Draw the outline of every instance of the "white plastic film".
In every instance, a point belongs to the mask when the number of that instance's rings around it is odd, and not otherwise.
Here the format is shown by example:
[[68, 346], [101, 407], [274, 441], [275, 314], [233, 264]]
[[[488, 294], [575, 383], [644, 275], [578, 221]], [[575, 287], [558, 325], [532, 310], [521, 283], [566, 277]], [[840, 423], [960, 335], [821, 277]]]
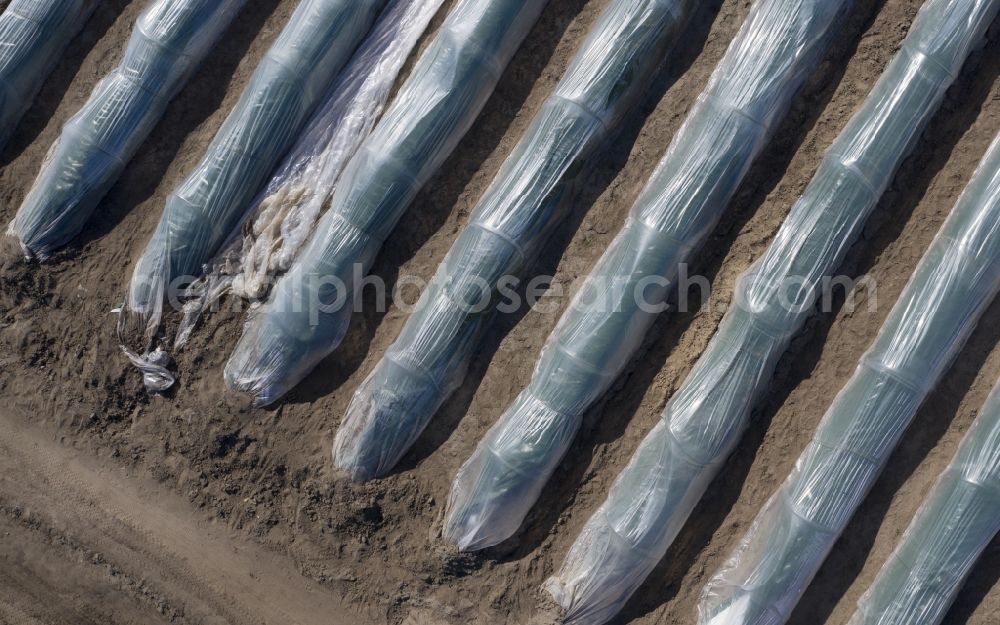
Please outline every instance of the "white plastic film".
[[891, 556], [883, 566], [873, 584], [859, 601], [858, 608], [848, 625], [939, 625], [980, 555], [1000, 529], [1000, 383], [992, 391], [962, 443], [956, 456], [939, 478]]
[[919, 406], [952, 361], [1000, 286], [1000, 135], [993, 142], [953, 210], [935, 238], [851, 379], [837, 395], [789, 477], [764, 507], [732, 555], [704, 589], [699, 607], [700, 625], [779, 625], [784, 623], [856, 509], [867, 494]]
[[997, 1], [929, 0], [920, 12], [900, 50], [832, 146], [807, 189], [794, 206], [768, 249], [737, 282], [733, 305], [686, 380], [666, 405], [662, 421], [650, 432], [573, 545], [561, 569], [545, 586], [566, 612], [566, 622], [596, 624], [616, 613], [662, 558], [708, 486], [745, 431], [756, 399], [767, 390], [776, 364], [790, 340], [815, 309], [817, 295], [859, 235], [864, 224], [900, 164], [929, 121], [972, 48], [979, 43], [1000, 6]]
[[279, 279], [267, 304], [252, 312], [239, 342], [225, 369], [226, 382], [231, 388], [251, 393], [259, 404], [268, 404], [282, 396], [340, 344], [354, 309], [355, 286], [360, 283], [382, 245], [418, 191], [444, 162], [470, 127], [494, 89], [505, 68], [545, 6], [544, 0], [459, 0], [378, 124], [346, 165], [315, 232], [288, 272]]
[[178, 332], [174, 347], [183, 347], [203, 310], [228, 292], [254, 302], [266, 296], [275, 277], [286, 272], [314, 229], [317, 221], [329, 203], [344, 166], [373, 128], [381, 115], [404, 65], [444, 0], [390, 0], [390, 4], [379, 19], [374, 28], [330, 90], [331, 96], [314, 117], [281, 167], [268, 184], [252, 215], [213, 263], [213, 270], [184, 294], [195, 298], [185, 303], [185, 317]]
[[83, 26], [97, 5], [96, 0], [12, 0], [0, 17], [0, 149], [4, 146], [15, 128], [72, 38]]
[[334, 79], [368, 31], [386, 0], [302, 0], [279, 36], [259, 64], [243, 94], [219, 130], [201, 161], [168, 198], [159, 223], [135, 268], [118, 330], [126, 347], [135, 346], [145, 349], [155, 336], [167, 296], [173, 297], [198, 276], [228, 237], [330, 87]]
[[759, 0], [755, 5], [633, 208], [627, 222], [584, 283], [546, 343], [530, 384], [488, 433], [458, 473], [451, 488], [444, 538], [468, 551], [500, 543], [516, 531], [577, 432], [584, 411], [602, 396], [632, 357], [670, 290], [679, 268], [711, 231], [749, 168], [788, 109], [792, 97], [819, 62], [839, 17], [850, 3], [845, 0]]
[[557, 224], [565, 218], [578, 183], [586, 176], [588, 161], [649, 81], [681, 25], [690, 3], [685, 0], [613, 0], [602, 13], [563, 77], [474, 209], [470, 223], [459, 235], [412, 316], [376, 368], [356, 392], [334, 444], [334, 463], [359, 480], [386, 474], [406, 452], [447, 397], [461, 384], [481, 336], [494, 317], [496, 299], [503, 280], [522, 275]]
[[66, 123], [59, 138], [50, 150], [33, 185], [8, 232], [17, 237], [28, 256], [44, 259], [78, 233], [163, 114], [168, 104], [183, 86], [244, 4], [246, 0], [156, 0], [138, 17], [121, 63], [97, 85], [84, 107]]

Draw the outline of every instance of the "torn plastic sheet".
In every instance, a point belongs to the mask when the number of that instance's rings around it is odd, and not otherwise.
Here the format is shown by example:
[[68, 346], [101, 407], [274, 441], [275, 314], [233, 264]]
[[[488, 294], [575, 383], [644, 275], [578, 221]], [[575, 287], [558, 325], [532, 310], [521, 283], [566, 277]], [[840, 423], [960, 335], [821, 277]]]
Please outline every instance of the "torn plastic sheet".
[[278, 280], [267, 304], [252, 312], [239, 342], [226, 367], [225, 376], [229, 387], [252, 394], [260, 405], [270, 403], [282, 396], [340, 344], [354, 308], [354, 289], [417, 192], [437, 170], [471, 126], [494, 89], [504, 69], [538, 17], [546, 2], [515, 0], [459, 0], [436, 36], [419, 60], [390, 107], [344, 169], [330, 200], [330, 207], [318, 223], [316, 231], [288, 272]]
[[123, 345], [122, 349], [124, 353], [134, 366], [142, 373], [144, 385], [150, 393], [162, 393], [168, 390], [174, 383], [175, 379], [173, 374], [168, 367], [170, 360], [169, 354], [161, 348], [157, 348], [151, 352], [144, 354], [137, 354]]
[[118, 330], [124, 345], [152, 342], [158, 329], [166, 297], [202, 273], [203, 267], [217, 252], [243, 216], [338, 74], [368, 31], [385, 2], [381, 0], [302, 0], [279, 36], [259, 64], [242, 95], [192, 173], [169, 196], [158, 226], [135, 268]]
[[444, 0], [392, 0], [368, 36], [330, 90], [331, 96], [313, 118], [278, 172], [272, 177], [254, 211], [212, 265], [212, 270], [184, 294], [193, 298], [185, 302], [185, 316], [175, 340], [175, 349], [184, 345], [202, 312], [227, 293], [256, 302], [266, 296], [274, 279], [287, 271], [328, 205], [344, 166], [373, 128], [381, 115], [404, 66]]
[[469, 225], [462, 231], [397, 339], [355, 394], [334, 443], [334, 463], [357, 479], [368, 479], [388, 472], [411, 446], [443, 402], [460, 385], [481, 336], [494, 319], [496, 293], [503, 279], [522, 275], [555, 227], [565, 218], [578, 184], [589, 173], [588, 161], [648, 83], [682, 25], [691, 3], [686, 0], [615, 0], [606, 7], [558, 85], [546, 101], [474, 209]]

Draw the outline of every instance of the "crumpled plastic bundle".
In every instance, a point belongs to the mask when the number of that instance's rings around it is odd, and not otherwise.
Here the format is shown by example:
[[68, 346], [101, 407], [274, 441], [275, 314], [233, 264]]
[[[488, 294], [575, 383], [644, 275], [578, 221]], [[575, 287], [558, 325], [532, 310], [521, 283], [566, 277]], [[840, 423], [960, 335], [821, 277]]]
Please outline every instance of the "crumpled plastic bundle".
[[704, 589], [699, 607], [700, 625], [778, 625], [784, 623], [859, 504], [863, 500], [919, 406], [953, 360], [1000, 287], [1000, 135], [993, 142], [953, 210], [932, 243], [851, 379], [836, 397], [790, 475], [764, 507], [732, 555]]
[[259, 404], [268, 404], [282, 396], [340, 344], [354, 308], [355, 287], [368, 271], [379, 249], [420, 188], [438, 169], [471, 126], [494, 89], [505, 67], [540, 14], [545, 1], [501, 0], [459, 0], [380, 121], [343, 170], [326, 212], [317, 224], [316, 231], [291, 268], [276, 284], [269, 302], [252, 312], [243, 334], [224, 371], [229, 388], [251, 393]]
[[894, 173], [930, 120], [972, 48], [979, 43], [1000, 6], [996, 1], [928, 0], [896, 55], [857, 112], [830, 148], [807, 189], [792, 209], [769, 248], [738, 281], [733, 304], [704, 353], [665, 408], [663, 419], [648, 435], [574, 543], [560, 571], [545, 584], [572, 623], [601, 623], [617, 612], [659, 562], [747, 427], [751, 409], [770, 384], [776, 364], [790, 340], [814, 311], [817, 296], [856, 239]]
[[555, 226], [565, 217], [575, 187], [588, 170], [587, 161], [647, 83], [682, 23], [690, 3], [685, 0], [615, 0], [607, 6], [561, 80], [478, 203], [469, 224], [460, 234], [400, 335], [356, 393], [334, 443], [334, 463], [357, 479], [369, 479], [389, 472], [411, 445], [446, 398], [460, 385], [479, 340], [495, 315], [496, 294], [502, 280], [523, 273]]
[[0, 17], [0, 149], [4, 146], [15, 128], [72, 38], [83, 26], [97, 5], [96, 0], [12, 0]]
[[250, 207], [253, 200], [330, 87], [331, 83], [368, 31], [386, 0], [302, 0], [279, 36], [259, 64], [242, 95], [208, 148], [204, 158], [169, 197], [159, 223], [135, 268], [118, 329], [124, 343], [153, 340], [159, 325], [165, 300], [202, 273], [203, 264], [209, 262]]
[[331, 96], [316, 114], [281, 167], [268, 184], [253, 214], [211, 265], [213, 270], [186, 291], [185, 316], [177, 333], [175, 348], [183, 347], [202, 312], [228, 292], [254, 302], [266, 296], [274, 278], [288, 270], [328, 204], [344, 167], [358, 147], [371, 132], [382, 113], [406, 61], [444, 0], [390, 0], [390, 4], [330, 90]]
[[11, 225], [10, 233], [18, 238], [27, 255], [43, 259], [77, 234], [163, 114], [169, 102], [178, 92], [244, 4], [245, 0], [156, 0], [138, 18], [121, 63], [97, 85], [85, 106], [65, 124], [61, 135], [50, 151], [33, 186]]
[[450, 495], [444, 537], [464, 550], [480, 549], [501, 542], [516, 531], [575, 436], [585, 410], [601, 397], [632, 357], [662, 306], [681, 265], [710, 233], [744, 176], [787, 110], [794, 95], [819, 62], [839, 18], [850, 2], [844, 0], [759, 0], [754, 7], [632, 209], [630, 217], [572, 301], [544, 347], [531, 382], [488, 433], [458, 472]]
[[938, 625], [943, 619], [976, 561], [1000, 529], [1000, 383], [984, 403], [974, 424], [964, 438], [956, 456], [939, 478], [891, 556], [881, 569], [875, 581], [859, 601], [857, 610], [848, 625]]

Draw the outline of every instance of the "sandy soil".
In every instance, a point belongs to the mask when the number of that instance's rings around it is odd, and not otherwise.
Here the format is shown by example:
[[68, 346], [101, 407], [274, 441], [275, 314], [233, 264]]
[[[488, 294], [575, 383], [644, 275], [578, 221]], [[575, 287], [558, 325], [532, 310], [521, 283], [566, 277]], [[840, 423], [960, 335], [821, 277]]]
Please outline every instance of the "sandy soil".
[[[220, 372], [240, 330], [239, 314], [211, 315], [177, 359], [181, 382], [171, 396], [150, 399], [116, 346], [112, 308], [121, 301], [132, 266], [159, 218], [164, 198], [197, 161], [262, 55], [289, 16], [296, 0], [253, 0], [209, 63], [182, 92], [78, 241], [44, 266], [26, 266], [7, 250], [0, 274], [0, 622], [157, 622], [524, 623], [539, 611], [539, 584], [558, 566], [580, 528], [716, 330], [736, 276], [763, 251], [830, 144], [892, 56], [920, 4], [918, 0], [857, 0], [851, 20], [744, 184], [695, 265], [716, 284], [706, 309], [663, 316], [634, 364], [606, 400], [589, 412], [581, 435], [517, 538], [482, 554], [460, 555], [441, 544], [437, 534], [451, 475], [529, 378], [537, 354], [559, 314], [533, 312], [503, 318], [482, 346], [467, 380], [391, 477], [368, 485], [352, 485], [332, 473], [328, 448], [351, 394], [401, 328], [404, 313], [358, 314], [345, 345], [277, 407], [259, 410], [225, 389]], [[835, 392], [844, 384], [994, 134], [1000, 130], [1000, 28], [993, 26], [987, 46], [973, 57], [844, 264], [845, 275], [869, 274], [878, 282], [877, 310], [841, 308], [813, 319], [785, 356], [747, 437], [650, 580], [629, 604], [617, 623], [692, 623], [699, 590], [791, 467]], [[1000, 304], [994, 306], [927, 404], [791, 619], [793, 625], [842, 625], [964, 433], [1000, 370]], [[556, 81], [606, 0], [552, 0], [476, 125], [403, 219], [374, 270], [391, 282], [403, 273], [429, 278], [492, 176]], [[538, 267], [569, 292], [602, 253], [750, 7], [748, 0], [709, 0], [703, 4], [644, 101], [602, 157], [596, 174]], [[0, 223], [11, 219], [60, 128], [117, 59], [143, 1], [105, 0], [69, 50], [0, 159]], [[948, 625], [1000, 623], [1000, 541], [993, 542], [945, 621]]]

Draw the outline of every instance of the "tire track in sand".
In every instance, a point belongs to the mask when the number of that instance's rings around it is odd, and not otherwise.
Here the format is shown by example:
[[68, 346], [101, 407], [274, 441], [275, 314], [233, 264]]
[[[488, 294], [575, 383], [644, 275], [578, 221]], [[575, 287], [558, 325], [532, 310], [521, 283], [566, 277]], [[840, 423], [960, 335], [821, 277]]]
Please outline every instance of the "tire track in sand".
[[[229, 536], [229, 529], [196, 519], [183, 501], [149, 482], [101, 467], [95, 460], [51, 440], [13, 417], [0, 414], [0, 564], [4, 572], [0, 579], [0, 621], [12, 618], [14, 622], [46, 623], [77, 615], [60, 614], [59, 595], [88, 596], [96, 608], [110, 603], [127, 604], [108, 610], [125, 619], [115, 622], [158, 621], [205, 624], [356, 625], [366, 620], [349, 614], [332, 593], [300, 575], [289, 559]], [[55, 597], [45, 605], [38, 605], [38, 596]], [[39, 593], [38, 584], [53, 586]]]

